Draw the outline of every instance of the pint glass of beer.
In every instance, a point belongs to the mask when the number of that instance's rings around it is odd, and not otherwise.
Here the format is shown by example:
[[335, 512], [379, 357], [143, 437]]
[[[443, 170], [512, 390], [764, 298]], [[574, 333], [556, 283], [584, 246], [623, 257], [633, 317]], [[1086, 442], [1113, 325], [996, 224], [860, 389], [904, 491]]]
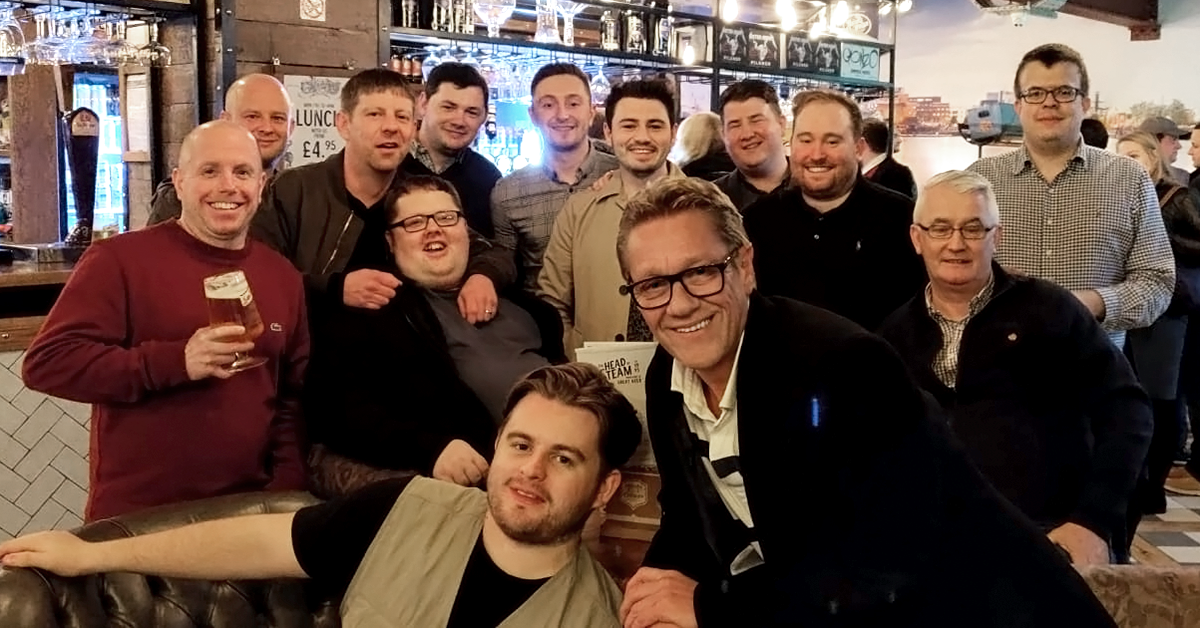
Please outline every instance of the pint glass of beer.
[[[204, 286], [211, 326], [236, 325], [245, 327], [245, 335], [232, 341], [236, 342], [253, 341], [264, 332], [264, 326], [245, 275], [241, 269], [204, 278]], [[262, 365], [266, 362], [266, 358], [236, 352], [234, 362], [225, 368], [232, 372], [238, 372]]]

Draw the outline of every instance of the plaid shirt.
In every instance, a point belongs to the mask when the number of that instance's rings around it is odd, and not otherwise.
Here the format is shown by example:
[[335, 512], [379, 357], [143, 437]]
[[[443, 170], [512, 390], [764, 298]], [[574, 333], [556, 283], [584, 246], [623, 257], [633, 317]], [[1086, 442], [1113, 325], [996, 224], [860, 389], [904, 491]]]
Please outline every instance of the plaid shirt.
[[560, 182], [548, 160], [541, 165], [531, 165], [511, 173], [498, 181], [492, 192], [491, 203], [496, 244], [516, 252], [523, 276], [524, 286], [531, 292], [535, 291], [544, 253], [550, 238], [554, 221], [571, 194], [586, 189], [602, 175], [619, 167], [615, 156], [601, 149], [597, 141], [593, 140], [589, 154], [577, 173], [575, 184]]
[[1167, 309], [1174, 287], [1174, 261], [1154, 187], [1144, 169], [1133, 160], [1080, 144], [1065, 170], [1048, 183], [1034, 165], [1025, 147], [975, 162], [969, 169], [988, 178], [995, 190], [1004, 232], [995, 259], [1006, 267], [1053, 282], [1069, 290], [1095, 289], [1104, 301], [1106, 312], [1103, 327], [1117, 346], [1123, 346], [1125, 330], [1149, 326]]
[[429, 152], [418, 140], [414, 139], [410, 145], [410, 154], [414, 156], [418, 161], [432, 172], [440, 175], [450, 168], [454, 164], [461, 162], [467, 150], [472, 150], [469, 148], [465, 148], [457, 153], [454, 158], [445, 163], [443, 167], [437, 167]]
[[955, 388], [959, 361], [960, 346], [965, 328], [970, 320], [982, 310], [990, 300], [994, 287], [994, 275], [992, 275], [985, 286], [973, 297], [969, 303], [967, 316], [959, 321], [950, 320], [940, 313], [933, 304], [931, 285], [926, 287], [925, 298], [928, 313], [939, 326], [943, 339], [943, 346], [936, 355], [932, 367], [933, 371], [940, 381], [950, 388]]

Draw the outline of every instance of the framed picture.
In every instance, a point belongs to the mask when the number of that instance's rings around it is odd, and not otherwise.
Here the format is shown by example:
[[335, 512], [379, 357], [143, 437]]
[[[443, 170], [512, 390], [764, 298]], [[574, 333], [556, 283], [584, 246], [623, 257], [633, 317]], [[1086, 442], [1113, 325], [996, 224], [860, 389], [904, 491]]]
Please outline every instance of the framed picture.
[[785, 62], [785, 67], [790, 70], [816, 72], [816, 45], [803, 34], [788, 33], [786, 37], [787, 43]]
[[771, 68], [780, 68], [779, 33], [763, 29], [747, 29], [748, 65], [756, 67]]
[[746, 64], [749, 58], [746, 28], [726, 28], [721, 30], [717, 48], [719, 60], [734, 64]]
[[839, 42], [832, 40], [825, 40], [817, 43], [815, 47], [815, 72], [819, 74], [837, 76], [840, 74], [841, 61], [841, 55]]

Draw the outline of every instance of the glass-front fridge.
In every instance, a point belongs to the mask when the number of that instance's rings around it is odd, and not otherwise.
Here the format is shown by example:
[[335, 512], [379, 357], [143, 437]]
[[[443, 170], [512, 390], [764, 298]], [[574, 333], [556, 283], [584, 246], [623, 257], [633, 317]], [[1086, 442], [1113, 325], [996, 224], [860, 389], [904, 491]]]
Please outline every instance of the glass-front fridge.
[[[99, 152], [97, 165], [93, 232], [109, 231], [117, 234], [128, 230], [125, 172], [122, 149], [122, 121], [120, 116], [119, 79], [115, 70], [76, 66], [72, 88], [74, 108], [85, 107], [95, 112], [100, 120]], [[60, 166], [60, 200], [62, 215], [60, 236], [65, 237], [76, 225], [75, 199], [71, 191], [73, 183], [64, 146]]]

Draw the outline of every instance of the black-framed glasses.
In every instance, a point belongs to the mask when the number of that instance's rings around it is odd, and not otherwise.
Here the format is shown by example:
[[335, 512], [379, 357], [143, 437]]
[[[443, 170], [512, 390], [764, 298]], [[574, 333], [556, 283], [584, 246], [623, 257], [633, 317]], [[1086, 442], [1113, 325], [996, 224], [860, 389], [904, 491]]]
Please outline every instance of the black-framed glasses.
[[1061, 86], [1052, 89], [1038, 88], [1031, 88], [1024, 91], [1020, 94], [1020, 98], [1027, 103], [1032, 104], [1041, 104], [1045, 102], [1047, 97], [1052, 95], [1056, 103], [1072, 103], [1080, 96], [1084, 94], [1083, 91], [1072, 86]]
[[386, 227], [389, 230], [401, 227], [407, 232], [413, 233], [423, 231], [428, 227], [428, 222], [431, 218], [439, 227], [451, 227], [457, 225], [462, 217], [462, 212], [455, 210], [444, 210], [429, 214], [422, 214], [410, 216], [402, 220], [390, 224]]
[[696, 298], [708, 297], [720, 293], [725, 288], [725, 271], [736, 255], [736, 249], [722, 261], [718, 263], [692, 267], [671, 275], [652, 277], [619, 287], [620, 294], [631, 296], [640, 309], [646, 310], [662, 308], [669, 304], [673, 295], [673, 287], [675, 283], [681, 284], [688, 294]]
[[965, 240], [983, 240], [996, 226], [987, 227], [979, 223], [972, 223], [959, 227], [953, 227], [947, 224], [938, 223], [931, 226], [917, 224], [915, 225], [929, 235], [928, 236], [934, 239], [948, 239], [952, 237], [955, 232], [959, 232]]

